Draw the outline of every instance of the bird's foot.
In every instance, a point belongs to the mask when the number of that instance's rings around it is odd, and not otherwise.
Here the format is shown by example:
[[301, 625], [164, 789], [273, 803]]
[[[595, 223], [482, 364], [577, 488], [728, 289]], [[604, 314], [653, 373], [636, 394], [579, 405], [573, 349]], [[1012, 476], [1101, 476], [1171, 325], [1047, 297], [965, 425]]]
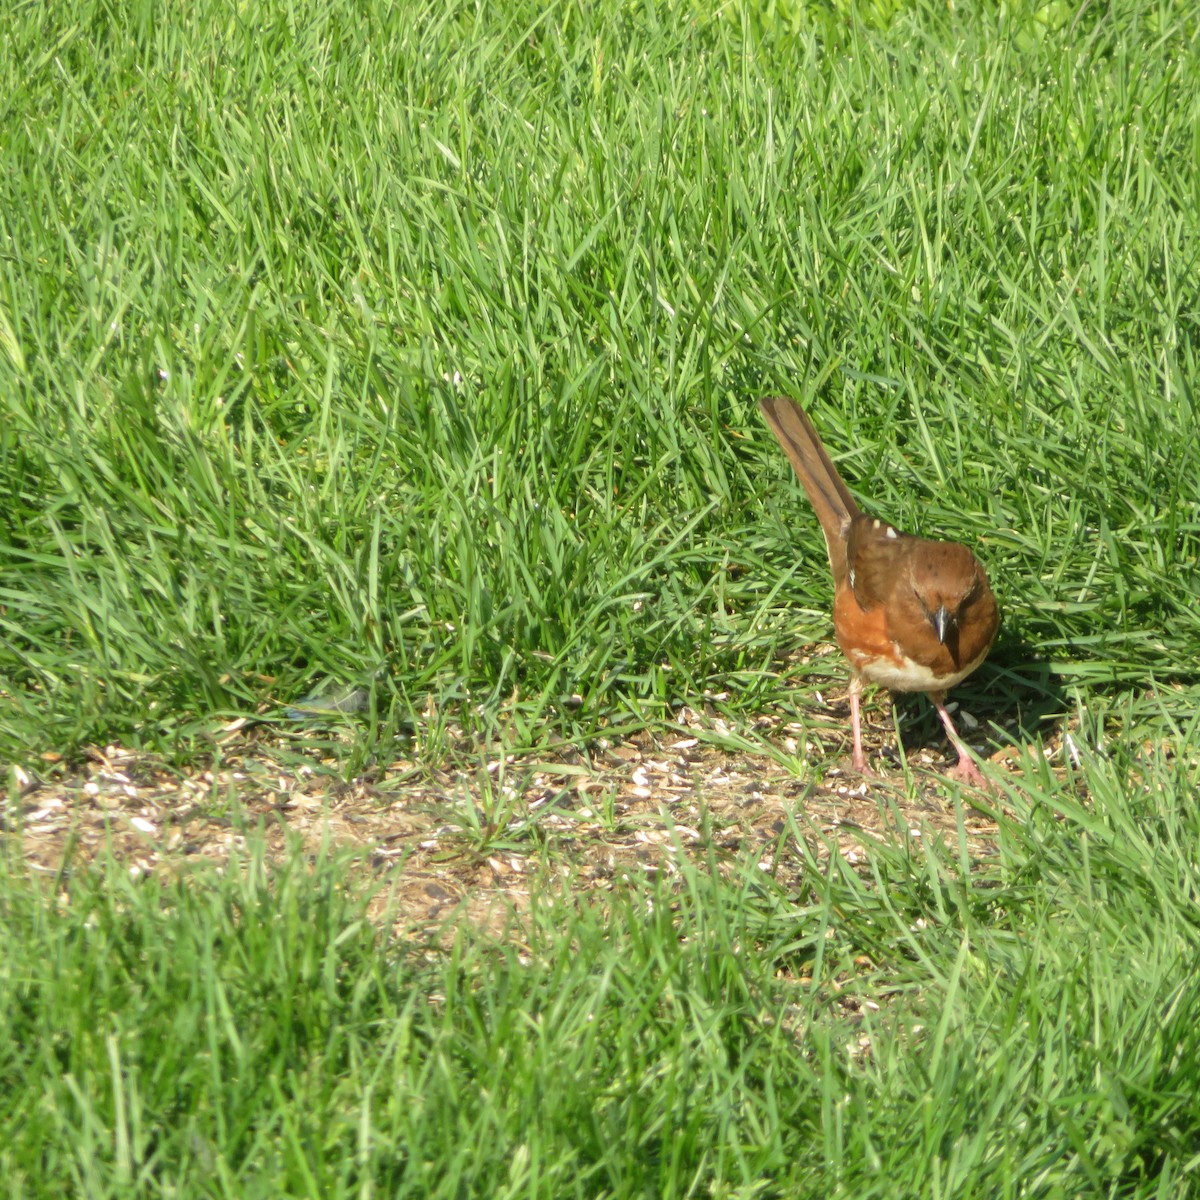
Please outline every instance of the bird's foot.
[[852, 755], [852, 760], [851, 764], [853, 771], [866, 778], [875, 778], [878, 774], [868, 763], [864, 753], [858, 753]]
[[961, 754], [958, 763], [947, 772], [948, 777], [969, 786], [973, 786], [985, 791], [989, 789], [989, 783], [974, 762], [965, 754]]

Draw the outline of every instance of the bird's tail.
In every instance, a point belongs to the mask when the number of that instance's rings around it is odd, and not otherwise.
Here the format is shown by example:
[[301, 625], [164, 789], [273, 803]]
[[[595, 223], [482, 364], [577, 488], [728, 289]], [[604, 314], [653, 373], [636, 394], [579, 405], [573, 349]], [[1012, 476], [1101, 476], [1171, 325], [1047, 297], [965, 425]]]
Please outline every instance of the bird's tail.
[[776, 396], [760, 399], [759, 405], [765, 419], [786, 453], [810, 500], [824, 532], [831, 566], [836, 582], [846, 575], [846, 538], [851, 520], [862, 513], [826, 451], [809, 417], [795, 401], [786, 397]]

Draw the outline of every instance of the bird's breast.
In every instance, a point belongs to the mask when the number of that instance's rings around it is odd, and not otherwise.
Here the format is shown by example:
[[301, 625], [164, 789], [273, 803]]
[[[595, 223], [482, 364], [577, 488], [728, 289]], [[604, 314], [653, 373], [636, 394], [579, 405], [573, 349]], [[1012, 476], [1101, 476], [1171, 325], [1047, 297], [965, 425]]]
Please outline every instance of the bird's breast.
[[900, 692], [940, 692], [955, 686], [975, 670], [985, 658], [991, 639], [969, 662], [954, 662], [945, 647], [937, 645], [935, 637], [930, 630], [931, 653], [924, 662], [913, 656], [921, 652], [915, 647], [903, 647], [888, 624], [886, 605], [862, 608], [850, 586], [841, 586], [835, 591], [834, 626], [838, 642], [853, 669], [870, 682]]

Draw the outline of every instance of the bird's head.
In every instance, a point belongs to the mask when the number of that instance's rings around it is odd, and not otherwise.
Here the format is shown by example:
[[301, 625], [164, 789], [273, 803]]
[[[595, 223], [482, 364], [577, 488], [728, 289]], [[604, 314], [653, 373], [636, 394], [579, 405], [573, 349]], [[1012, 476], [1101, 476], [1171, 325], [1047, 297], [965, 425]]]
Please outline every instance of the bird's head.
[[986, 577], [977, 559], [966, 546], [956, 543], [928, 543], [928, 552], [916, 558], [912, 565], [910, 583], [918, 605], [938, 640], [957, 659], [958, 632], [964, 610], [986, 590]]

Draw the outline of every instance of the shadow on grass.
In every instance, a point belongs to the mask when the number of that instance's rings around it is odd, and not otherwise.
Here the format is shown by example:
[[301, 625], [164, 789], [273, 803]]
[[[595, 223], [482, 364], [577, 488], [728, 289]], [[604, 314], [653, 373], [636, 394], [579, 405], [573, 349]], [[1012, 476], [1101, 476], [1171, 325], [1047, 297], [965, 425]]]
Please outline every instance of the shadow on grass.
[[[968, 740], [985, 743], [985, 758], [1013, 743], [1024, 746], [1045, 742], [1059, 731], [1059, 723], [1066, 713], [1070, 700], [1061, 680], [1052, 672], [1050, 662], [1032, 643], [1018, 632], [1002, 631], [987, 660], [967, 681], [952, 690], [949, 700], [970, 713], [984, 729], [970, 734]], [[899, 695], [893, 698], [909, 749], [941, 745], [944, 736], [934, 708], [921, 697], [911, 698]]]

